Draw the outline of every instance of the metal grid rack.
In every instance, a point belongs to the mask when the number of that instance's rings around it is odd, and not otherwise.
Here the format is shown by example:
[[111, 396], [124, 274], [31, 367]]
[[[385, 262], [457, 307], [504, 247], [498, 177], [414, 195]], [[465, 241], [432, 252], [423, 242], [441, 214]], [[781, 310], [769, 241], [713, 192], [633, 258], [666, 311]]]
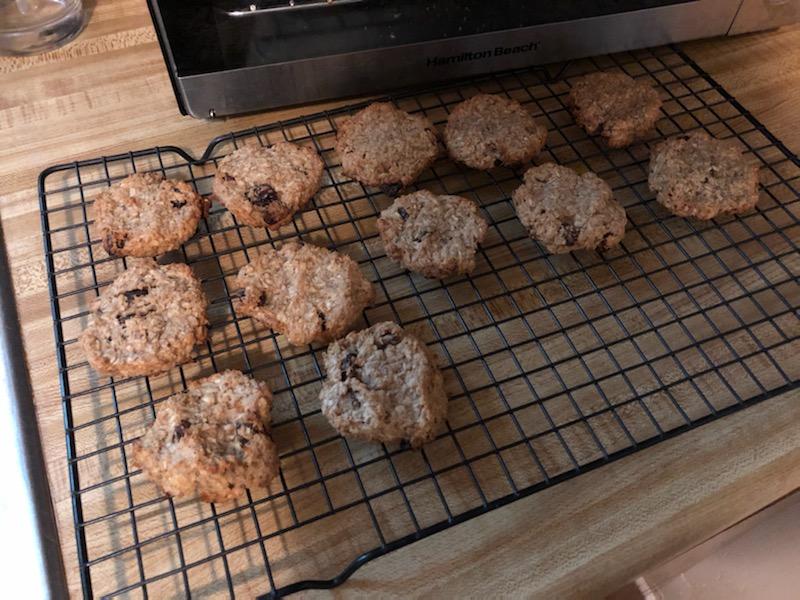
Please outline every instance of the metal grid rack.
[[[601, 255], [591, 252], [549, 256], [525, 234], [508, 200], [524, 169], [474, 172], [442, 159], [421, 177], [416, 186], [468, 197], [478, 202], [491, 225], [473, 274], [439, 282], [408, 273], [387, 259], [376, 233], [375, 218], [391, 199], [342, 176], [333, 145], [337, 124], [358, 105], [235, 133], [214, 140], [199, 161], [178, 148], [162, 147], [48, 168], [40, 177], [41, 214], [61, 382], [79, 564], [86, 597], [274, 596], [308, 588], [338, 586], [364, 562], [470, 518], [799, 385], [800, 321], [798, 315], [800, 263], [800, 161], [679, 49], [663, 47], [537, 69], [519, 70], [391, 97], [402, 109], [423, 112], [440, 125], [455, 104], [479, 90], [516, 97], [549, 125], [548, 149], [538, 158], [596, 172], [610, 184], [629, 215], [629, 227], [621, 247]], [[210, 301], [210, 338], [192, 362], [158, 377], [123, 379], [100, 377], [89, 368], [76, 341], [87, 320], [89, 304], [127, 261], [106, 256], [93, 232], [90, 207], [97, 192], [132, 171], [154, 170], [191, 182], [208, 194], [217, 159], [241, 144], [274, 142], [280, 138], [314, 146], [326, 160], [326, 182], [310, 207], [277, 234], [238, 226], [227, 211], [216, 205], [194, 238], [165, 260], [186, 261], [201, 278]], [[283, 338], [236, 314], [230, 301], [234, 275], [262, 246], [298, 236], [339, 250], [356, 259], [379, 293], [361, 325], [391, 318], [426, 339], [443, 367], [450, 400], [447, 430], [421, 450], [356, 442], [339, 438], [318, 411], [322, 346], [291, 348]], [[224, 368], [238, 368], [268, 382], [275, 394], [274, 436], [281, 453], [281, 475], [268, 490], [253, 490], [241, 501], [218, 506], [166, 498], [129, 463], [128, 448], [154, 416], [160, 402], [191, 380]], [[647, 187], [648, 145], [667, 135], [700, 127], [721, 138], [734, 138], [761, 166], [762, 194], [755, 213], [703, 223], [674, 217], [656, 203]], [[657, 86], [664, 100], [663, 116], [650, 140], [622, 150], [609, 150], [576, 126], [563, 103], [573, 77], [596, 69], [620, 69]]]

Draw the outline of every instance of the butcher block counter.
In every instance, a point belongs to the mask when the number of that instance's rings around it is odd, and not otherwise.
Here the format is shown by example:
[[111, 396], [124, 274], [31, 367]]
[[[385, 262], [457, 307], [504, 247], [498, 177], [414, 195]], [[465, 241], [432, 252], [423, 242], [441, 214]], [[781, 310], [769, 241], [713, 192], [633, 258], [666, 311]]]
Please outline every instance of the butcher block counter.
[[[309, 597], [375, 595], [386, 597], [603, 597], [648, 568], [689, 549], [800, 487], [800, 399], [796, 391], [763, 402], [493, 511], [368, 563], [334, 592], [310, 592]], [[81, 592], [65, 453], [64, 431], [36, 190], [37, 176], [48, 165], [160, 145], [178, 145], [198, 156], [213, 136], [342, 104], [330, 103], [208, 122], [179, 115], [146, 6], [142, 0], [90, 1], [91, 19], [87, 29], [73, 44], [48, 54], [24, 58], [0, 58], [0, 213], [11, 265], [49, 479], [70, 591], [77, 598]], [[792, 27], [772, 32], [684, 44], [682, 48], [796, 154], [800, 149], [800, 28]]]

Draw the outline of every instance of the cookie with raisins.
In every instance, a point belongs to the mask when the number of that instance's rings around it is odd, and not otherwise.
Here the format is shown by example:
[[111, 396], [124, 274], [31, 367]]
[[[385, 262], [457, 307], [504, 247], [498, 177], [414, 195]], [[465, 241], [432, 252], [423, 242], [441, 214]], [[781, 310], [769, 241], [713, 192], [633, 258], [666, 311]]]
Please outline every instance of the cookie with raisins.
[[225, 502], [244, 496], [246, 489], [265, 488], [278, 473], [279, 460], [276, 446], [270, 435], [272, 397], [267, 385], [238, 371], [228, 370], [191, 383], [188, 390], [175, 394], [156, 407], [157, 417], [144, 435], [132, 444], [132, 461], [168, 495], [182, 497], [196, 495], [205, 502]]
[[351, 333], [328, 347], [324, 360], [326, 375], [320, 394], [322, 412], [331, 424], [341, 435], [376, 442], [407, 442], [414, 448], [434, 439], [443, 426], [447, 411], [447, 398], [441, 373], [435, 363], [433, 356], [422, 341], [393, 322], [381, 322], [367, 329]]
[[236, 218], [240, 223], [253, 227], [266, 227], [275, 230], [291, 221], [295, 213], [304, 207], [319, 189], [322, 181], [324, 165], [319, 155], [311, 148], [288, 142], [281, 142], [265, 147], [250, 145], [237, 149], [219, 162], [213, 185], [214, 195]]

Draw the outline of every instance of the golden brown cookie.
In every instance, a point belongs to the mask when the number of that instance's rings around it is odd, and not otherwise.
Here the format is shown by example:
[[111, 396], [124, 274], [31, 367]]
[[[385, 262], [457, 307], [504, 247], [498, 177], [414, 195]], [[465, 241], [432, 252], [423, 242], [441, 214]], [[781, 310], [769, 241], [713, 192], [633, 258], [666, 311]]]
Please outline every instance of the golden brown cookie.
[[157, 417], [144, 435], [134, 442], [132, 449], [133, 462], [168, 495], [182, 497], [197, 494], [204, 502], [225, 502], [242, 496], [247, 488], [263, 488], [278, 474], [279, 464], [277, 449], [269, 433], [272, 398], [267, 385], [237, 371], [229, 370], [191, 383], [186, 391], [173, 395], [157, 407]]
[[596, 249], [602, 251], [618, 244], [623, 238], [627, 220], [624, 208], [614, 199], [611, 188], [594, 173], [588, 172], [580, 175], [572, 169], [550, 163], [529, 169], [524, 176], [524, 183], [514, 191], [512, 198], [517, 215], [532, 237], [542, 243], [552, 254], [564, 253], [580, 249]]
[[448, 195], [436, 195], [426, 190], [422, 190], [397, 198], [390, 207], [381, 212], [377, 227], [388, 256], [410, 270], [418, 272], [430, 278], [443, 278], [472, 271], [475, 265], [475, 254], [486, 233], [488, 226], [475, 203], [463, 197]]
[[625, 147], [647, 135], [653, 128], [660, 115], [661, 101], [657, 91], [647, 82], [634, 79], [624, 73], [616, 72], [595, 72], [583, 76], [575, 80], [567, 98], [567, 103], [576, 121], [591, 135], [601, 135], [612, 149]]
[[373, 298], [372, 286], [359, 269], [357, 263], [343, 254], [313, 245], [290, 242], [277, 249], [267, 247], [250, 263], [240, 270], [236, 281], [244, 294], [234, 303], [237, 313], [250, 316], [279, 333], [284, 333], [291, 345], [305, 345], [314, 341], [327, 342], [342, 336], [352, 325]]
[[452, 158], [472, 168], [486, 170], [502, 165], [513, 166], [529, 161], [541, 151], [545, 143], [547, 132], [546, 127], [536, 122], [532, 115], [517, 101], [503, 96], [484, 94], [479, 94], [457, 105], [449, 116], [443, 137], [449, 153]]
[[112, 256], [153, 257], [179, 248], [181, 244], [193, 236], [206, 208], [206, 202], [189, 183], [165, 178], [159, 173], [137, 173], [124, 178], [99, 194], [94, 203], [95, 226], [99, 234], [104, 249]]
[[342, 123], [337, 134], [336, 149], [341, 161], [343, 173], [367, 185], [380, 187], [392, 197], [411, 183], [436, 160], [440, 153], [437, 135], [431, 121], [420, 115], [413, 115], [399, 109], [390, 103], [374, 103], [363, 109]]
[[266, 227], [277, 229], [291, 221], [295, 213], [305, 206], [320, 187], [324, 169], [323, 161], [315, 151], [310, 148], [289, 142], [280, 142], [267, 147], [251, 145], [242, 147], [228, 155], [219, 162], [214, 180], [213, 192], [221, 203], [243, 224], [254, 227]]
[[190, 359], [195, 344], [205, 341], [207, 333], [206, 300], [200, 284], [186, 264], [159, 265], [153, 261], [142, 260], [132, 264], [103, 291], [92, 307], [90, 324], [80, 337], [88, 361], [95, 370], [104, 374], [119, 376], [151, 375], [163, 372]]
[[425, 344], [393, 322], [383, 322], [361, 331], [353, 332], [328, 347], [325, 357], [326, 378], [320, 392], [322, 411], [333, 427], [342, 435], [377, 442], [392, 442], [407, 441], [412, 447], [417, 447], [433, 439], [444, 424], [447, 411], [447, 400], [442, 376]]
[[661, 143], [652, 150], [650, 159], [649, 186], [657, 195], [657, 200], [677, 216], [711, 219], [720, 214], [737, 214], [752, 210], [758, 202], [758, 166], [745, 158], [734, 142], [715, 139], [703, 131], [698, 130], [691, 133], [674, 136]]

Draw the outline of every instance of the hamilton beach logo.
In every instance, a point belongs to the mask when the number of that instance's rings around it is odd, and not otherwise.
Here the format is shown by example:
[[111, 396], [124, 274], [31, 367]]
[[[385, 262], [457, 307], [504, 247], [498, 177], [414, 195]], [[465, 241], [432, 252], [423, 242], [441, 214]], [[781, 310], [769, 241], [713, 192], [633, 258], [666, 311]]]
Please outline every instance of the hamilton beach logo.
[[426, 66], [430, 67], [435, 66], [441, 66], [508, 55], [526, 53], [537, 51], [539, 46], [539, 42], [530, 42], [526, 44], [515, 46], [499, 46], [489, 49], [471, 52], [469, 51], [456, 55], [442, 56], [435, 56], [427, 58]]

